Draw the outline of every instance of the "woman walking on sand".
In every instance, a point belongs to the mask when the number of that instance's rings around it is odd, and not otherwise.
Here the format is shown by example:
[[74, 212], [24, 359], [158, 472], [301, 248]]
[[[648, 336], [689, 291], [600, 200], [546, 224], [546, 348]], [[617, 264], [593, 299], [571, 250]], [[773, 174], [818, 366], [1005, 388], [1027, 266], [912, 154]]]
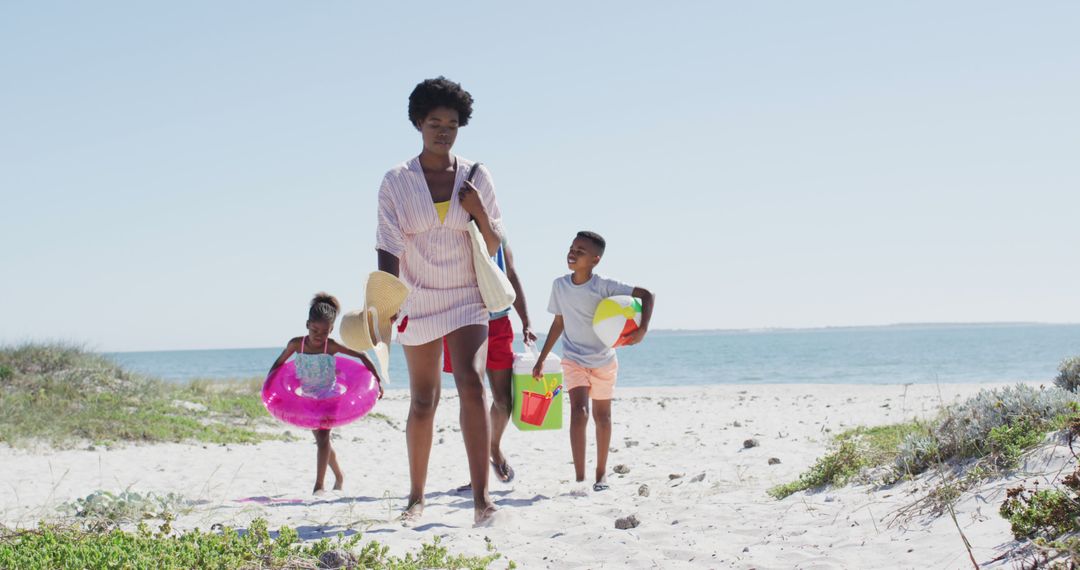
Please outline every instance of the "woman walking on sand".
[[412, 289], [401, 312], [398, 339], [403, 346], [409, 372], [411, 402], [406, 431], [411, 484], [408, 505], [401, 518], [411, 522], [423, 513], [425, 486], [432, 443], [434, 415], [439, 401], [443, 338], [447, 344], [460, 402], [459, 419], [466, 449], [473, 492], [475, 524], [489, 524], [496, 510], [488, 492], [488, 458], [490, 430], [482, 381], [489, 315], [478, 290], [467, 223], [474, 218], [492, 256], [501, 244], [501, 218], [490, 173], [481, 165], [470, 182], [466, 180], [474, 162], [450, 153], [460, 127], [467, 125], [472, 111], [472, 96], [458, 84], [441, 77], [420, 82], [409, 97], [409, 121], [421, 133], [423, 146], [420, 155], [388, 171], [379, 190], [378, 207], [377, 253], [379, 269], [401, 277]]

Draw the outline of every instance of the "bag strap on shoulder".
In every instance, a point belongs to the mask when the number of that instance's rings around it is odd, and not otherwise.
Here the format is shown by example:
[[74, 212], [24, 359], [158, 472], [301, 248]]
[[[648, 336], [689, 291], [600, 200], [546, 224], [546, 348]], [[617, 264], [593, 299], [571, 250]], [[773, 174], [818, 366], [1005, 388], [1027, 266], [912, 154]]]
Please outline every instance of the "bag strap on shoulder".
[[476, 161], [471, 167], [468, 173], [467, 178], [467, 182], [472, 182], [474, 178], [477, 171], [482, 163]]

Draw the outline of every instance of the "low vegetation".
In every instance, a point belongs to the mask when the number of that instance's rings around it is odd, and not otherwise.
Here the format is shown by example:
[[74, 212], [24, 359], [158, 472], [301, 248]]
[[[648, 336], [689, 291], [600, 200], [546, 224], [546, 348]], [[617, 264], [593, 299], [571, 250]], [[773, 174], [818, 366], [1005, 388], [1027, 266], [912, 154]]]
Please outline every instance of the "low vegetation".
[[105, 357], [74, 346], [59, 344], [29, 344], [0, 349], [0, 442], [16, 445], [39, 441], [58, 447], [67, 447], [84, 443], [107, 444], [120, 441], [161, 442], [196, 441], [210, 443], [251, 443], [283, 436], [264, 433], [256, 429], [260, 424], [271, 425], [259, 397], [260, 381], [217, 383], [200, 381], [183, 384], [173, 384], [131, 373]]
[[859, 428], [842, 433], [836, 439], [836, 449], [819, 460], [795, 481], [772, 488], [768, 493], [777, 498], [783, 498], [793, 493], [826, 485], [840, 486], [869, 469], [879, 468], [878, 481], [889, 483], [920, 474], [934, 467], [966, 460], [975, 460], [966, 470], [968, 476], [952, 481], [939, 499], [953, 499], [968, 486], [1003, 469], [1014, 467], [1023, 453], [1042, 442], [1047, 433], [1065, 428], [1080, 415], [1080, 405], [1075, 394], [1055, 387], [1041, 388], [1020, 384], [999, 389], [985, 390], [958, 405], [947, 407], [934, 420], [924, 423], [914, 422], [871, 428]]
[[148, 519], [169, 520], [190, 510], [188, 503], [181, 495], [174, 493], [163, 495], [152, 493], [138, 493], [129, 489], [118, 493], [98, 490], [83, 498], [64, 503], [58, 507], [58, 511], [80, 522], [84, 528], [95, 530], [106, 530], [116, 528], [128, 523], [138, 523]]
[[837, 449], [821, 458], [795, 481], [774, 487], [767, 492], [774, 497], [780, 499], [797, 492], [829, 485], [834, 486], [841, 486], [847, 483], [865, 470], [891, 464], [896, 460], [900, 445], [909, 435], [927, 429], [916, 421], [910, 423], [881, 426], [870, 428], [860, 427], [843, 432], [835, 437]]
[[1064, 360], [1059, 366], [1059, 373], [1054, 382], [1057, 387], [1072, 392], [1076, 392], [1078, 387], [1080, 387], [1080, 356], [1076, 356]]
[[[89, 530], [77, 525], [41, 524], [34, 530], [8, 530], [0, 527], [0, 568], [39, 569], [135, 569], [139, 568], [174, 569], [278, 569], [353, 568], [399, 570], [416, 570], [426, 568], [461, 569], [486, 569], [502, 558], [489, 541], [488, 554], [480, 556], [451, 555], [437, 537], [430, 543], [423, 544], [418, 552], [399, 557], [390, 555], [388, 547], [376, 542], [361, 543], [361, 534], [304, 543], [294, 529], [283, 527], [276, 534], [270, 532], [264, 519], [257, 519], [245, 530], [225, 528], [219, 532], [204, 532], [197, 529], [181, 533], [174, 532], [167, 518], [155, 531], [142, 522], [134, 533], [119, 529]], [[516, 567], [512, 561], [505, 561], [507, 569]]]

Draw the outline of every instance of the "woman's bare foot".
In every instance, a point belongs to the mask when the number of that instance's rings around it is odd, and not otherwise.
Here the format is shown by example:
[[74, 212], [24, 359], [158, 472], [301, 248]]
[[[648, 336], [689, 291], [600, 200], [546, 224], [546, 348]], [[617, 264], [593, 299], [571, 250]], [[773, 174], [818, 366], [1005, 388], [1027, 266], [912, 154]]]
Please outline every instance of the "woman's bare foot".
[[424, 504], [422, 500], [413, 502], [399, 515], [398, 520], [401, 521], [404, 526], [408, 526], [409, 524], [418, 520], [422, 516], [424, 508]]
[[320, 486], [315, 486], [312, 494], [315, 496], [322, 496], [326, 494], [324, 487]]
[[339, 476], [335, 478], [335, 483], [332, 490], [339, 491], [343, 489], [343, 482], [344, 478], [343, 476]]
[[495, 521], [495, 516], [498, 510], [494, 505], [490, 504], [485, 507], [476, 509], [474, 517], [474, 527], [486, 527], [491, 526]]

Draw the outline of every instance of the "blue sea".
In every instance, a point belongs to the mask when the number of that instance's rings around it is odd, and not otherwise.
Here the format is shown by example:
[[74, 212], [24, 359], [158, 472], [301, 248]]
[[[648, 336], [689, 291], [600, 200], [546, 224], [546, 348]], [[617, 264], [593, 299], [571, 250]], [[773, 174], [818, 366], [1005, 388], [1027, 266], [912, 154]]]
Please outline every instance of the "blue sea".
[[[975, 325], [910, 325], [792, 330], [734, 331], [651, 331], [642, 345], [618, 349], [621, 386], [666, 386], [732, 384], [799, 383], [872, 384], [1052, 381], [1062, 359], [1080, 354], [1080, 325], [1014, 324], [983, 324]], [[281, 351], [281, 347], [262, 348], [108, 353], [109, 357], [132, 370], [171, 381], [198, 379], [245, 379], [263, 376]], [[391, 365], [392, 388], [407, 387], [407, 372], [401, 346], [393, 345]], [[444, 373], [443, 386], [453, 388], [452, 378]]]

